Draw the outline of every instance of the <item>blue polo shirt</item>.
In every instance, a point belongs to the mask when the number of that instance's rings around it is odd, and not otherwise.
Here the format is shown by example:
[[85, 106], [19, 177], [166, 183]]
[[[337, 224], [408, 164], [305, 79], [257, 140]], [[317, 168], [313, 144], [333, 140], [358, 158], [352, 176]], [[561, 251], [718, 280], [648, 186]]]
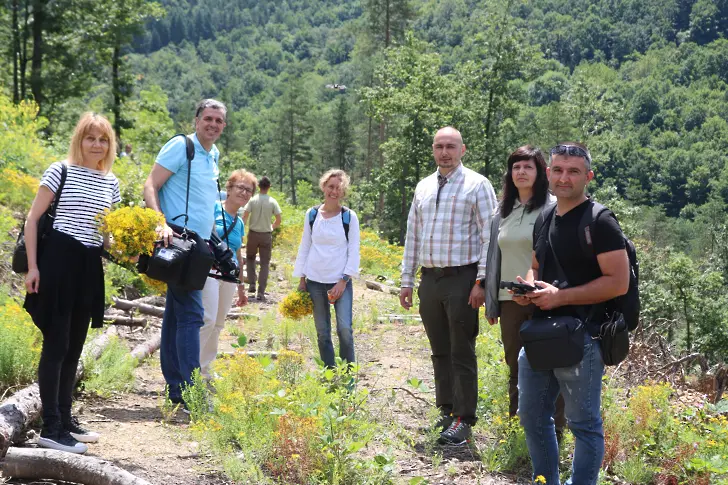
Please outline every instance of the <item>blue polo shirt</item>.
[[[237, 219], [237, 222], [233, 228], [233, 230], [229, 232], [227, 240], [229, 240], [228, 247], [235, 253], [242, 245], [242, 240], [245, 233], [244, 224], [241, 218], [236, 215], [233, 219], [231, 215], [224, 211], [222, 203], [220, 201], [216, 201], [214, 210], [215, 220], [215, 225], [218, 236], [222, 238], [225, 232], [225, 227], [223, 224], [223, 217], [225, 217], [225, 225], [229, 230], [234, 220]], [[224, 238], [223, 241], [227, 242]]]
[[[219, 173], [218, 166], [219, 152], [214, 144], [209, 152], [205, 150], [199, 142], [195, 133], [191, 137], [195, 147], [195, 156], [191, 163], [191, 169], [188, 212], [189, 218], [187, 227], [207, 239], [211, 233], [214, 226], [214, 206], [217, 194], [217, 181]], [[185, 140], [181, 137], [174, 137], [163, 146], [156, 158], [155, 162], [173, 173], [161, 188], [159, 192], [160, 205], [163, 213], [168, 221], [180, 226], [184, 226], [184, 217], [174, 218], [185, 213], [185, 206], [188, 170], [187, 165]]]

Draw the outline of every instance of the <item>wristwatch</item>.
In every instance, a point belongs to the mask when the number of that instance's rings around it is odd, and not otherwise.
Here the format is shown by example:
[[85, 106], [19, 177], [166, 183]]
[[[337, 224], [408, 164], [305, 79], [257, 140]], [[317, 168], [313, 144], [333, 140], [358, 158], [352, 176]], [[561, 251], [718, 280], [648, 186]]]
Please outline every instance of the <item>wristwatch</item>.
[[341, 279], [346, 283], [349, 283], [347, 282], [351, 281], [351, 277], [348, 275], [343, 275]]
[[479, 287], [485, 288], [485, 279], [476, 279], [475, 282], [475, 284], [481, 286]]

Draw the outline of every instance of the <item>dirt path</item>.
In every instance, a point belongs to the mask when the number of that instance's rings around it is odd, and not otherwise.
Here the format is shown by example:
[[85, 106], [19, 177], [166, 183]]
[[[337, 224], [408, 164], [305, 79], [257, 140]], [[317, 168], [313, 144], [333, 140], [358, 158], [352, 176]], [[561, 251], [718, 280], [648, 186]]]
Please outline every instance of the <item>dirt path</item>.
[[[474, 445], [457, 448], [440, 447], [421, 430], [427, 425], [435, 394], [418, 390], [406, 383], [411, 378], [420, 379], [428, 389], [434, 389], [428, 342], [420, 322], [403, 320], [374, 322], [370, 312], [381, 314], [400, 313], [397, 297], [365, 289], [363, 282], [357, 282], [355, 290], [355, 337], [358, 360], [361, 366], [360, 385], [366, 386], [371, 392], [371, 408], [388, 430], [387, 451], [396, 457], [396, 483], [407, 483], [413, 476], [426, 478], [429, 484], [486, 485], [512, 485], [518, 483], [509, 477], [492, 475], [484, 472], [477, 451], [484, 439], [476, 430]], [[164, 406], [163, 392], [164, 382], [159, 365], [159, 357], [157, 352], [136, 370], [137, 381], [133, 391], [106, 399], [80, 395], [78, 412], [81, 422], [102, 434], [100, 442], [90, 446], [89, 454], [107, 460], [156, 485], [221, 485], [231, 483], [223, 474], [219, 465], [188, 432], [189, 419], [180, 409], [175, 413]], [[252, 301], [245, 311], [260, 314], [268, 312], [288, 289], [284, 281], [266, 303]], [[261, 349], [270, 344], [270, 335], [254, 324], [245, 329], [254, 349]], [[221, 351], [230, 350], [235, 337], [224, 331], [221, 340]], [[315, 342], [293, 340], [290, 347], [310, 346], [304, 350], [308, 355], [315, 351]]]

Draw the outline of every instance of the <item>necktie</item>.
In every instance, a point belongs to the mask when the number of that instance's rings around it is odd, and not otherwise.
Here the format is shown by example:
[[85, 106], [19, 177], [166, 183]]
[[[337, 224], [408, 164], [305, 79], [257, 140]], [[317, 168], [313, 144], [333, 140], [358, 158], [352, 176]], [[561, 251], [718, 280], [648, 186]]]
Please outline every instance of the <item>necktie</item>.
[[439, 207], [439, 201], [440, 193], [442, 189], [447, 182], [447, 178], [444, 176], [442, 176], [438, 171], [437, 175], [438, 181], [438, 188], [436, 200], [436, 208]]

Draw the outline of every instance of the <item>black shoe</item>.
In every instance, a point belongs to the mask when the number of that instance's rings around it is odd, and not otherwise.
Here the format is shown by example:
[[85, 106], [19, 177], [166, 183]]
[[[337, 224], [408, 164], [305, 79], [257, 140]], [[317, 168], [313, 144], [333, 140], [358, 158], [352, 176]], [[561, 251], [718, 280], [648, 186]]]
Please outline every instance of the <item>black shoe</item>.
[[52, 449], [77, 454], [85, 454], [88, 450], [88, 446], [85, 444], [78, 441], [67, 431], [60, 426], [57, 426], [49, 428], [44, 427], [37, 442], [38, 446], [45, 448]]
[[250, 286], [248, 289], [248, 293], [256, 293], [256, 288], [254, 286]]
[[462, 421], [460, 417], [456, 417], [452, 422], [448, 428], [440, 434], [440, 438], [438, 439], [438, 443], [445, 445], [459, 446], [465, 444], [471, 436], [472, 433], [470, 425]]
[[434, 430], [438, 432], [438, 433], [442, 433], [448, 429], [454, 420], [453, 415], [447, 414], [449, 415], [441, 415], [437, 421], [432, 428]]
[[263, 294], [258, 294], [257, 296], [257, 300], [261, 302], [266, 302], [267, 300], [266, 296]]
[[98, 441], [100, 437], [100, 434], [83, 428], [80, 425], [77, 417], [73, 416], [68, 420], [63, 420], [63, 427], [65, 431], [69, 432], [72, 437], [78, 441], [84, 443], [94, 443]]

